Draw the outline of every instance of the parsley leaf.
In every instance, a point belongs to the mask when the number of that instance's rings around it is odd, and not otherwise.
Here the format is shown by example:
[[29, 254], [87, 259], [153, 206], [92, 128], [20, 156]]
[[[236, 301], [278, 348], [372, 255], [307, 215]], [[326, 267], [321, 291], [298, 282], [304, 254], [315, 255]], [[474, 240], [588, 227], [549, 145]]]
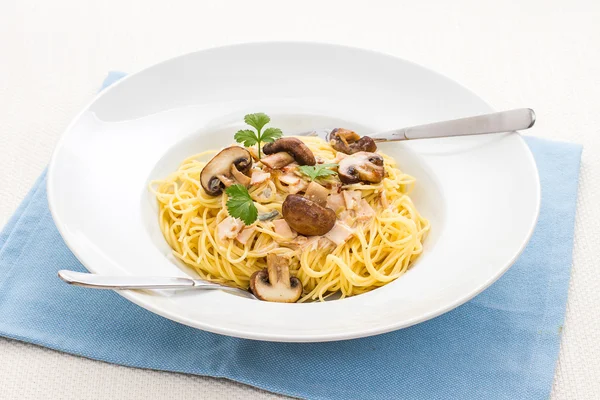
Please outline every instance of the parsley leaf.
[[232, 217], [241, 219], [246, 225], [250, 225], [255, 222], [258, 216], [258, 211], [248, 191], [243, 185], [235, 184], [226, 189], [226, 193], [229, 197], [226, 204], [227, 206], [228, 212]]
[[261, 142], [273, 142], [277, 139], [281, 137], [283, 133], [282, 133], [281, 129], [277, 128], [270, 127], [270, 128], [265, 129], [260, 138]]
[[327, 168], [336, 167], [339, 165], [337, 164], [318, 164], [314, 166], [302, 166], [298, 167], [301, 172], [311, 178], [313, 181], [319, 178], [325, 177], [336, 174], [336, 172]]
[[234, 137], [236, 141], [236, 142], [245, 144], [243, 145], [247, 147], [248, 147], [252, 146], [258, 142], [258, 140], [254, 131], [247, 129], [249, 130], [240, 130], [236, 133]]
[[257, 113], [253, 114], [249, 114], [244, 117], [244, 119], [245, 123], [253, 127], [259, 132], [260, 132], [265, 125], [270, 122], [270, 117], [263, 113]]
[[244, 117], [244, 121], [249, 125], [255, 128], [256, 132], [249, 129], [243, 130], [239, 130], [234, 137], [238, 143], [242, 143], [247, 147], [257, 144], [258, 150], [258, 158], [261, 159], [261, 142], [273, 142], [283, 135], [281, 129], [271, 127], [266, 129], [261, 133], [264, 126], [270, 122], [270, 117], [263, 113], [255, 113], [253, 114], [249, 114]]

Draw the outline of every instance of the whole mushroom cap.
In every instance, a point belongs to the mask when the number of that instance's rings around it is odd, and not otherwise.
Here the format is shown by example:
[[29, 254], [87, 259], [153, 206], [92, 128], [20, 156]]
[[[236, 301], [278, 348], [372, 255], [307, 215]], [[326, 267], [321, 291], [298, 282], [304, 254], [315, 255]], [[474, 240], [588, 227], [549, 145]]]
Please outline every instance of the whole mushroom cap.
[[280, 152], [286, 152], [293, 156], [294, 160], [301, 165], [308, 165], [313, 166], [316, 164], [316, 160], [311, 150], [299, 139], [292, 137], [283, 137], [271, 143], [266, 144], [263, 148], [263, 152], [268, 155]]
[[292, 229], [305, 236], [318, 236], [323, 235], [332, 229], [336, 220], [336, 214], [334, 210], [321, 206], [315, 202], [301, 195], [292, 194], [287, 196], [282, 206], [282, 213], [285, 220]]

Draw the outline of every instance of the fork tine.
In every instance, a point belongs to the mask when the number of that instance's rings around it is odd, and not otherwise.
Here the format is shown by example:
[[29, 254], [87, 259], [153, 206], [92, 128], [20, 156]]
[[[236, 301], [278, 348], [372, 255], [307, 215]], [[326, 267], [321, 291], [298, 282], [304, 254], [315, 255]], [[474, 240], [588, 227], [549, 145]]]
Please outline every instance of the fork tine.
[[294, 134], [294, 136], [302, 136], [315, 137], [319, 137], [325, 141], [329, 140], [327, 138], [330, 132], [330, 130], [326, 129], [320, 129], [318, 130], [308, 131]]
[[308, 131], [297, 133], [296, 133], [292, 136], [318, 136], [317, 132], [313, 130], [314, 131]]

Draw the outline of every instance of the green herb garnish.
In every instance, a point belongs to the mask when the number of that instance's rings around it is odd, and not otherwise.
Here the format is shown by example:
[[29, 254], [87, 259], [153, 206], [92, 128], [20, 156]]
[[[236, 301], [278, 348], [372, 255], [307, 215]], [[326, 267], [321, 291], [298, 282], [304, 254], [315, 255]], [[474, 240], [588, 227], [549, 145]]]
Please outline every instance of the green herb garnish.
[[256, 221], [258, 215], [258, 211], [247, 189], [238, 183], [227, 188], [225, 192], [229, 197], [226, 204], [227, 206], [228, 212], [232, 217], [241, 219], [246, 225], [250, 225]]
[[336, 174], [336, 172], [328, 168], [337, 167], [339, 164], [328, 163], [330, 164], [318, 164], [314, 166], [302, 166], [298, 167], [301, 172], [311, 178], [313, 181], [319, 178], [325, 177]]
[[250, 129], [240, 130], [233, 136], [238, 143], [243, 143], [246, 148], [258, 144], [258, 158], [261, 159], [261, 143], [273, 142], [277, 139], [282, 136], [282, 131], [278, 128], [268, 128], [263, 131], [264, 126], [270, 122], [270, 117], [263, 113], [247, 114], [244, 118], [245, 123], [255, 128], [256, 132]]

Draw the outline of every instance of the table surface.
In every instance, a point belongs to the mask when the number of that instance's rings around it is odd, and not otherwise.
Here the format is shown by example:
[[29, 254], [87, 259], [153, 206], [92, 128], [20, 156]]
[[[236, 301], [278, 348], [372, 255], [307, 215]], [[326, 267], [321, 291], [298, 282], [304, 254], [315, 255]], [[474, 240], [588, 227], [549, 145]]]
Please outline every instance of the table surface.
[[[26, 0], [3, 0], [0, 5], [0, 222], [3, 226], [49, 160], [56, 141], [69, 122], [92, 97], [108, 70], [136, 71], [167, 58], [204, 48], [248, 41], [293, 40], [326, 42], [368, 48], [399, 56], [438, 71], [464, 84], [500, 110], [527, 106], [535, 109], [539, 120], [528, 134], [584, 144], [576, 226], [574, 256], [566, 317], [552, 391], [552, 399], [600, 399], [600, 245], [600, 33], [600, 3], [596, 1], [525, 0], [510, 2], [472, 0], [436, 1], [387, 1], [371, 0], [359, 6], [348, 1], [304, 0], [300, 2], [262, 1], [169, 1], [129, 0], [109, 0], [86, 2], [71, 0], [36, 1]], [[0, 399], [61, 398], [65, 399], [232, 398], [278, 398], [282, 397], [225, 380], [128, 368], [85, 359], [10, 340], [0, 339]]]

